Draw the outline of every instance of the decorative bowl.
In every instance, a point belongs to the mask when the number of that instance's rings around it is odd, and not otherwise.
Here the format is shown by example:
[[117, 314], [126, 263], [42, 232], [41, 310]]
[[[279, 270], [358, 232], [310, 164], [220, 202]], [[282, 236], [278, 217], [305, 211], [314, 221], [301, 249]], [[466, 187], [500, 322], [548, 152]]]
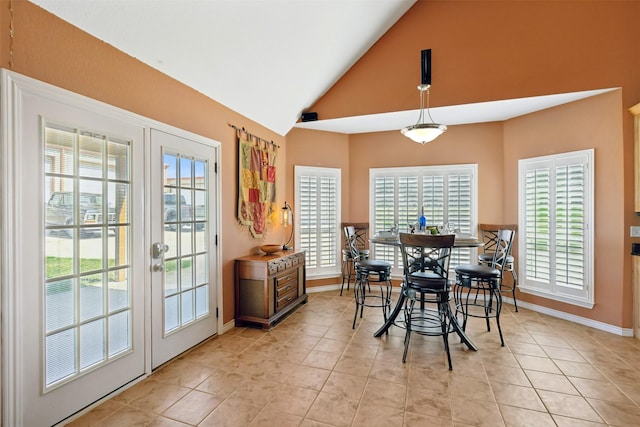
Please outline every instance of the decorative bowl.
[[260, 245], [260, 250], [268, 254], [272, 254], [278, 252], [282, 250], [282, 245], [276, 244], [266, 244], [261, 246]]

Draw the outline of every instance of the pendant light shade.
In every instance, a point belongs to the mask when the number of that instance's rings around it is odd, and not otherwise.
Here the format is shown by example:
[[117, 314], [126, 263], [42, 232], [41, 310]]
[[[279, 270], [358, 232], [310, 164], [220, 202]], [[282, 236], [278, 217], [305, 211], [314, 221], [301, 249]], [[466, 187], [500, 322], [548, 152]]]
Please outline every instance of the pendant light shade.
[[[431, 49], [421, 51], [421, 84], [417, 87], [420, 93], [420, 112], [418, 122], [414, 125], [408, 126], [402, 129], [401, 133], [409, 138], [413, 141], [421, 144], [425, 144], [435, 139], [447, 130], [447, 126], [442, 124], [435, 123], [431, 117], [429, 110], [429, 90], [431, 83]], [[427, 99], [426, 114], [431, 122], [425, 122], [424, 92], [427, 92]]]

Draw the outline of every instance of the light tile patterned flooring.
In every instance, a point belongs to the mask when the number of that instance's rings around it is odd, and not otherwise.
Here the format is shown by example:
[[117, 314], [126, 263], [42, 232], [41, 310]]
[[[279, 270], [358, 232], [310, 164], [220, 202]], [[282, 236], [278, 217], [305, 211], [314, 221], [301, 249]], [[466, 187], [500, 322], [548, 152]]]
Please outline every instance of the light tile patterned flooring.
[[206, 342], [156, 371], [148, 378], [72, 422], [69, 426], [297, 426], [308, 427], [331, 426], [536, 426], [640, 426], [640, 340], [618, 336], [523, 309], [516, 314], [510, 304], [503, 306], [502, 321], [506, 346], [501, 348], [494, 321], [489, 333], [482, 319], [471, 319], [467, 331], [479, 348], [478, 352], [469, 351], [451, 334], [453, 371], [448, 371], [441, 338], [414, 335], [408, 362], [402, 363], [404, 329], [392, 327], [388, 336], [373, 338], [373, 332], [382, 324], [380, 309], [369, 309], [353, 331], [351, 325], [354, 308], [352, 293], [330, 292], [309, 294], [309, 302], [268, 333], [254, 328], [238, 328]]

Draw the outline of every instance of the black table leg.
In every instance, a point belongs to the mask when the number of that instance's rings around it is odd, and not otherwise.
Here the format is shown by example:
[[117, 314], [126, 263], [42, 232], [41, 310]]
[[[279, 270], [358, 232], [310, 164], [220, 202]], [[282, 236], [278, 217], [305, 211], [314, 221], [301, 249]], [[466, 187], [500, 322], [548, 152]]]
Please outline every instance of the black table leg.
[[385, 322], [382, 327], [377, 330], [374, 334], [375, 337], [379, 337], [388, 331], [389, 327], [393, 325], [398, 315], [403, 308], [405, 299], [404, 293], [401, 289], [400, 295], [396, 304], [396, 305]]
[[469, 338], [459, 324], [456, 317], [450, 311], [450, 322], [453, 328], [462, 341], [470, 350], [477, 351], [478, 349]]
[[[388, 330], [394, 323], [397, 317], [402, 310], [405, 302], [405, 296], [403, 291], [401, 291], [397, 302], [393, 310], [383, 325], [374, 333], [374, 337], [379, 337], [388, 331]], [[463, 331], [454, 315], [450, 311], [449, 316], [451, 325], [461, 340], [470, 350], [477, 351], [477, 347]]]

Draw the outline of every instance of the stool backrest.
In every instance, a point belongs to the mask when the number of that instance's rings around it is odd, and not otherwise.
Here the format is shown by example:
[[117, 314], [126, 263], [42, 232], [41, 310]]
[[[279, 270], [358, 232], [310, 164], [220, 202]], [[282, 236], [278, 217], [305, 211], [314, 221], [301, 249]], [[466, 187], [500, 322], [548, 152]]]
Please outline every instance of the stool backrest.
[[444, 279], [448, 278], [449, 263], [451, 252], [456, 236], [452, 234], [444, 235], [418, 234], [399, 233], [405, 278], [416, 272], [430, 272]]
[[350, 251], [352, 259], [353, 257], [354, 262], [358, 262], [362, 260], [361, 257], [359, 243], [358, 238], [358, 234], [357, 234], [354, 226], [346, 226], [343, 228], [345, 236], [345, 245]]
[[[361, 251], [368, 248], [368, 239], [369, 223], [342, 223], [343, 231], [346, 226], [353, 226], [356, 236], [358, 247]], [[345, 237], [344, 245], [345, 249], [349, 250], [348, 241]]]
[[517, 224], [479, 224], [479, 227], [484, 245], [483, 248], [484, 253], [488, 253], [492, 254], [496, 251], [496, 247], [498, 242], [498, 234], [500, 230], [512, 230], [515, 234], [517, 231]]
[[494, 250], [493, 259], [491, 263], [491, 267], [495, 268], [503, 272], [507, 263], [507, 258], [509, 254], [510, 256], [513, 241], [515, 234], [515, 230], [505, 229], [500, 229], [497, 234], [497, 238]]

